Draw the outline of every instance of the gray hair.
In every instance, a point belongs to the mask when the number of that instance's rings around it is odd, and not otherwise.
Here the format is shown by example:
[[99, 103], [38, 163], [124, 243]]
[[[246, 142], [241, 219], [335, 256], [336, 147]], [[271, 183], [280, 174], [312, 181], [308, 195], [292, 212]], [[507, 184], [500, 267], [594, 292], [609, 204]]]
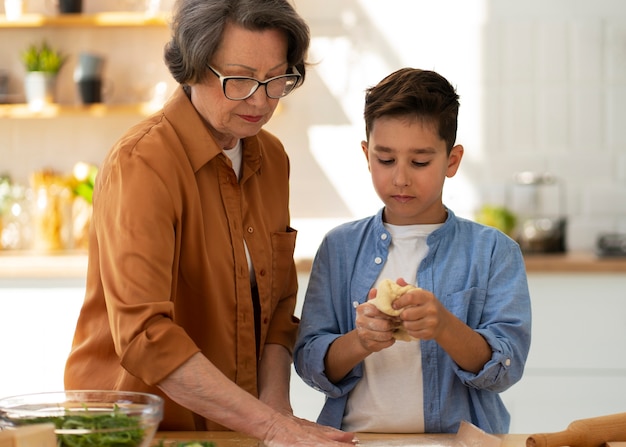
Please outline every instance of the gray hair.
[[199, 82], [207, 75], [209, 64], [222, 40], [226, 23], [232, 23], [249, 30], [259, 30], [274, 29], [281, 30], [286, 34], [288, 42], [287, 61], [290, 67], [295, 67], [302, 75], [298, 84], [303, 83], [305, 76], [305, 61], [310, 41], [310, 33], [308, 25], [287, 0], [178, 0], [174, 9], [172, 24], [172, 38], [165, 47], [164, 60], [171, 74], [178, 83], [183, 84]]

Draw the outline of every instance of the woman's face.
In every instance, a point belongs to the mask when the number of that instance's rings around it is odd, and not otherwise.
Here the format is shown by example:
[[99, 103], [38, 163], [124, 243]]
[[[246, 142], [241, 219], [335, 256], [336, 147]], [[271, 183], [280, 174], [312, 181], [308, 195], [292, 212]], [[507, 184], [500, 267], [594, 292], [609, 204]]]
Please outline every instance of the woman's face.
[[[225, 150], [232, 148], [238, 139], [255, 135], [269, 121], [280, 99], [272, 99], [267, 96], [264, 86], [260, 86], [254, 94], [245, 100], [234, 101], [225, 97], [219, 78], [209, 71], [206, 78], [199, 83], [191, 86], [191, 99], [194, 106], [206, 121], [217, 140]], [[261, 81], [286, 73], [288, 68], [287, 57], [287, 37], [282, 31], [276, 30], [251, 31], [229, 23], [225, 28], [222, 44], [217, 50], [213, 60], [206, 62], [223, 76], [247, 76]]]

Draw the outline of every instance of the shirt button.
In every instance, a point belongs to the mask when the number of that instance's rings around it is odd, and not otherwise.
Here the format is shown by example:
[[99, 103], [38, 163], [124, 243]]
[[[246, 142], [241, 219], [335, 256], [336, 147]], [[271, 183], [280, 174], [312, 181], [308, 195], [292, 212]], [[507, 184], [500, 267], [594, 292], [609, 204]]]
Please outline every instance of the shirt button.
[[382, 258], [380, 257], [376, 257], [374, 260], [375, 264], [381, 264], [382, 262]]
[[248, 227], [247, 230], [248, 233], [253, 233], [254, 231], [253, 227]]
[[381, 236], [381, 240], [383, 240], [383, 241], [387, 239], [388, 235], [385, 233], [384, 232]]
[[505, 361], [505, 366], [507, 366], [507, 367], [511, 365], [511, 360], [507, 358]]

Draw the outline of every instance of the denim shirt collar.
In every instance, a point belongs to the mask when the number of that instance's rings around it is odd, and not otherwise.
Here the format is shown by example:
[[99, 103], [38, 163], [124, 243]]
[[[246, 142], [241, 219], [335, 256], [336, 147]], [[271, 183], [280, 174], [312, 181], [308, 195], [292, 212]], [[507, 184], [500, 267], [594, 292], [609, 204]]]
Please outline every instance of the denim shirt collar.
[[[430, 234], [427, 240], [429, 247], [434, 243], [441, 240], [442, 237], [452, 232], [456, 221], [456, 216], [452, 210], [444, 206], [447, 213], [446, 219], [443, 225]], [[377, 233], [381, 234], [385, 234], [384, 240], [386, 243], [384, 248], [388, 248], [391, 238], [391, 236], [384, 226], [383, 217], [384, 207], [377, 212], [375, 217], [373, 230]]]
[[[384, 225], [383, 218], [384, 207], [379, 210], [371, 221], [371, 225], [368, 231], [368, 237], [362, 240], [369, 245], [361, 248], [358, 263], [361, 267], [356, 269], [352, 278], [352, 285], [351, 289], [354, 293], [351, 299], [353, 303], [362, 303], [366, 301], [368, 293], [371, 288], [376, 286], [376, 282], [387, 259], [390, 244], [392, 239], [391, 235]], [[456, 220], [456, 217], [452, 210], [446, 207], [447, 215], [446, 220], [442, 226], [430, 234], [427, 240], [429, 248], [429, 256], [432, 256], [439, 243], [445, 236], [453, 233]]]

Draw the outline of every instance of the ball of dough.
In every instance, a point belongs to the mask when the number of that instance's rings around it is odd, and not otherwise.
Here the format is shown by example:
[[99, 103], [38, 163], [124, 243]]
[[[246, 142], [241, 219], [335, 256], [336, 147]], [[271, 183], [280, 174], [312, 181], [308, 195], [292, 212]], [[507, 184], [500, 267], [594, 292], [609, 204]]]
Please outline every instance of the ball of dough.
[[[401, 313], [402, 309], [393, 309], [392, 304], [397, 298], [410, 291], [418, 288], [410, 284], [403, 286], [398, 285], [397, 283], [389, 279], [385, 279], [378, 284], [376, 298], [368, 301], [369, 303], [373, 304], [382, 312], [391, 316], [397, 316]], [[394, 337], [396, 340], [407, 341], [418, 340], [415, 338], [410, 336], [401, 325], [394, 333]]]

